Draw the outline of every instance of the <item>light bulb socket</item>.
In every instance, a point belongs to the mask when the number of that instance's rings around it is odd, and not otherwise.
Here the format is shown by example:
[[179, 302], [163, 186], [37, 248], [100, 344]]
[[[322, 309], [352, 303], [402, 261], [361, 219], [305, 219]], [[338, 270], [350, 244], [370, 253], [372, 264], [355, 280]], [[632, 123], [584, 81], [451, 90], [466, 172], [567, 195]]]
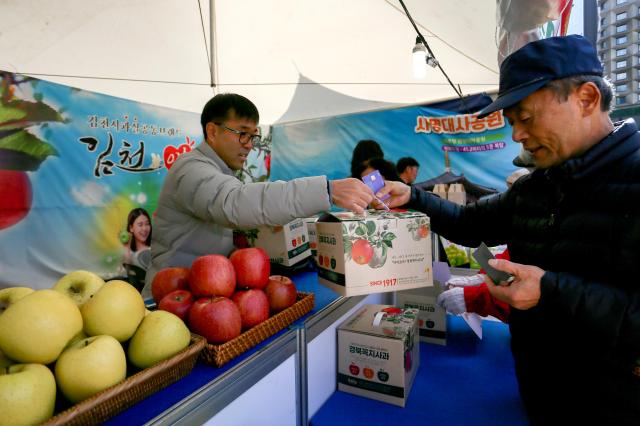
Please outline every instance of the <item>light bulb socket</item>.
[[425, 46], [422, 43], [419, 37], [416, 37], [416, 42], [413, 48], [412, 53], [420, 52], [424, 52], [426, 54], [427, 51]]

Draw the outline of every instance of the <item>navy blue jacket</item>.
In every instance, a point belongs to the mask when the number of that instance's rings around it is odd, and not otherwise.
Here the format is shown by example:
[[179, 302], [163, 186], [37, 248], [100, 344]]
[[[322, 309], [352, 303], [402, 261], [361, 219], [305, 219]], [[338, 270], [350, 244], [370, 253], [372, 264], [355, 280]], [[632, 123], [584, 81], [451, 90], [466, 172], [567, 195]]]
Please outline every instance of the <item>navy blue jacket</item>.
[[534, 424], [553, 424], [565, 421], [575, 424], [640, 424], [640, 135], [633, 119], [616, 124], [614, 132], [582, 155], [553, 168], [537, 170], [521, 178], [508, 191], [462, 207], [414, 188], [409, 206], [430, 215], [433, 231], [457, 243], [476, 248], [484, 240], [489, 246], [507, 243], [512, 262], [538, 266], [546, 271], [541, 282], [541, 298], [537, 306], [528, 310], [512, 309], [510, 319], [511, 343], [522, 400]]

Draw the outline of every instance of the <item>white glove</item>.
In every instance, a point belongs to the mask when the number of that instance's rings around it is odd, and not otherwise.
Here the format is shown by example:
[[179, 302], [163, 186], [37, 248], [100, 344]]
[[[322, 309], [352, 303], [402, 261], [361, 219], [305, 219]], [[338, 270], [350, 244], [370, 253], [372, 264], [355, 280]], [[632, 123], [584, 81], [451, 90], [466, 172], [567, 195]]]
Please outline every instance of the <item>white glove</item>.
[[452, 278], [447, 281], [446, 285], [450, 286], [461, 287], [474, 286], [482, 284], [484, 281], [483, 275], [479, 274], [469, 276], [457, 276]]
[[454, 287], [439, 294], [436, 301], [438, 305], [450, 313], [457, 315], [461, 314], [467, 311], [465, 302], [464, 297], [464, 289], [461, 287]]

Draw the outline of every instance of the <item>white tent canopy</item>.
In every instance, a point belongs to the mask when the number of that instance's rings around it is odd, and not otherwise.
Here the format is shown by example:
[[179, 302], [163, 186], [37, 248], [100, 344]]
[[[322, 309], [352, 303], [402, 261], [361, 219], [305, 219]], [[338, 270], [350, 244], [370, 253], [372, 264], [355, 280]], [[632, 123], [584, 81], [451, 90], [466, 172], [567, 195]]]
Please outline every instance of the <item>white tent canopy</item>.
[[[456, 94], [439, 70], [430, 68], [424, 80], [414, 80], [411, 68], [411, 51], [417, 35], [397, 0], [214, 0], [212, 15], [208, 0], [58, 0], [2, 0], [0, 4], [0, 69], [129, 99], [199, 113], [204, 103], [218, 92], [236, 92], [251, 98], [260, 110], [262, 124], [311, 118], [370, 110], [396, 104], [413, 104], [453, 98]], [[494, 0], [406, 0], [406, 5], [444, 70], [465, 95], [496, 90], [498, 78], [497, 51], [495, 39], [496, 5]], [[209, 16], [213, 16], [214, 42], [211, 50]]]

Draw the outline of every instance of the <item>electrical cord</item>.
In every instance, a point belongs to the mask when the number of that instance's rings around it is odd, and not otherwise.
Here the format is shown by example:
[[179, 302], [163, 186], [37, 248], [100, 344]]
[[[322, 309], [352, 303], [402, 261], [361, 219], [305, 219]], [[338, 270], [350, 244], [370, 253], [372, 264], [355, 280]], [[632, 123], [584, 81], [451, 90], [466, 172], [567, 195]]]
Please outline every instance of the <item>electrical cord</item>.
[[406, 15], [410, 21], [416, 32], [420, 41], [425, 47], [430, 56], [436, 61], [436, 65], [440, 70], [446, 79], [449, 84], [453, 89], [460, 99], [464, 109], [471, 113], [464, 100], [463, 94], [460, 89], [456, 87], [442, 67], [422, 34], [415, 23], [412, 17], [403, 1], [404, 0], [399, 0], [399, 4], [400, 3]]

